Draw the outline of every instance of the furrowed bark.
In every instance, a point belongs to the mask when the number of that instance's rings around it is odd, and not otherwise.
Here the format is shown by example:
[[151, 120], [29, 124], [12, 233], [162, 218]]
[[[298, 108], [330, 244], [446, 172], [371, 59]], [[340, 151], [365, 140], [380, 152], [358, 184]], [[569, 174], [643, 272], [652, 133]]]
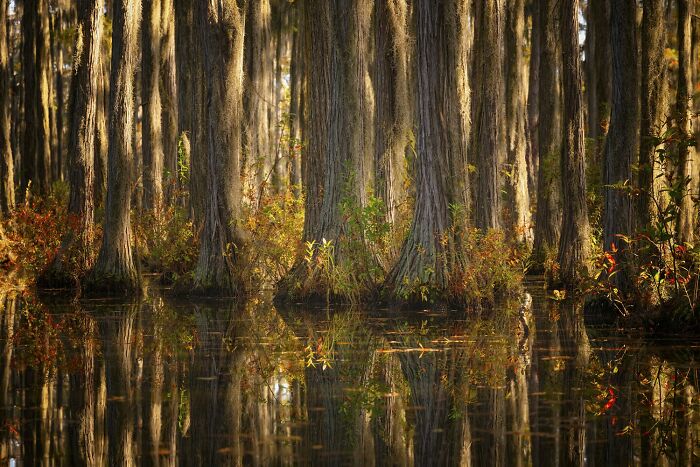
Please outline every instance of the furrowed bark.
[[244, 292], [241, 279], [242, 273], [239, 268], [245, 241], [240, 222], [242, 195], [242, 186], [240, 177], [243, 74], [243, 45], [245, 22], [245, 1], [221, 0], [218, 5], [195, 5], [195, 22], [204, 52], [203, 61], [204, 68], [203, 93], [207, 96], [206, 107], [202, 110], [206, 120], [195, 121], [206, 140], [207, 181], [208, 191], [205, 202], [204, 226], [201, 236], [199, 258], [194, 279], [194, 288], [196, 292], [236, 295]]
[[70, 92], [69, 113], [71, 120], [69, 130], [68, 153], [70, 157], [70, 194], [68, 212], [75, 222], [62, 240], [61, 248], [40, 282], [50, 286], [70, 286], [72, 280], [71, 273], [83, 274], [92, 267], [94, 255], [92, 249], [92, 244], [94, 217], [94, 162], [97, 96], [100, 70], [99, 61], [102, 33], [101, 3], [96, 0], [79, 0], [77, 5], [78, 17], [74, 63]]
[[564, 122], [563, 127], [564, 132], [561, 159], [562, 203], [563, 207], [562, 228], [558, 257], [560, 278], [564, 284], [570, 287], [577, 285], [588, 274], [591, 237], [588, 219], [586, 191], [584, 104], [582, 87], [583, 79], [580, 60], [578, 40], [578, 0], [561, 0], [561, 30]]
[[91, 287], [117, 293], [132, 292], [138, 290], [140, 281], [139, 275], [136, 269], [131, 243], [130, 203], [133, 185], [132, 172], [134, 161], [133, 136], [134, 126], [134, 75], [138, 57], [138, 33], [141, 17], [141, 0], [115, 0], [113, 22], [110, 108], [108, 164], [108, 181], [102, 246], [90, 279]]
[[10, 88], [10, 77], [11, 70], [9, 66], [8, 41], [7, 18], [8, 0], [0, 0], [0, 218], [8, 215], [15, 205], [14, 182], [14, 164], [11, 141], [11, 134], [12, 118], [10, 110], [12, 106]]

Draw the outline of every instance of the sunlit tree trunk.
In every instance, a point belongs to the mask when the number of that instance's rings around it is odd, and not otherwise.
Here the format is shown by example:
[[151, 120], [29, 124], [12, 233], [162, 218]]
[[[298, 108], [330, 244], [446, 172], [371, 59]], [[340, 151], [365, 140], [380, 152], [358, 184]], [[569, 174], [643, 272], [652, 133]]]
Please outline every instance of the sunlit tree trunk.
[[[613, 249], [613, 245], [620, 250], [629, 247], [617, 235], [630, 235], [632, 231], [632, 199], [627, 190], [609, 186], [633, 183], [632, 167], [636, 164], [639, 153], [639, 130], [640, 116], [639, 85], [636, 27], [636, 16], [637, 8], [635, 0], [620, 0], [611, 3], [612, 75], [612, 104], [610, 129], [606, 140], [604, 184], [606, 185], [603, 224], [603, 246], [606, 251]], [[614, 277], [615, 283], [619, 286], [626, 282], [625, 266]]]
[[477, 197], [474, 201], [476, 226], [483, 231], [500, 228], [501, 190], [500, 164], [506, 161], [506, 150], [504, 124], [505, 118], [502, 44], [504, 36], [504, 27], [502, 2], [495, 0], [487, 0], [475, 3], [475, 17], [474, 62], [476, 66], [474, 93], [474, 108], [472, 134], [472, 151], [477, 168]]
[[[99, 79], [97, 100], [94, 161], [95, 173], [95, 187], [94, 194], [96, 207], [102, 207], [105, 201], [107, 185], [108, 136], [108, 118], [107, 118], [109, 102], [109, 61], [107, 60], [106, 47], [103, 42], [101, 49], [102, 53], [99, 59]], [[104, 17], [100, 21], [105, 22]]]
[[664, 0], [643, 0], [644, 8], [641, 33], [641, 114], [639, 169], [637, 178], [640, 194], [637, 203], [636, 230], [647, 229], [656, 218], [658, 211], [655, 200], [660, 194], [657, 179], [660, 169], [657, 159], [655, 138], [661, 135], [666, 111], [666, 65], [664, 57], [665, 30], [664, 23]]
[[141, 67], [142, 89], [141, 93], [143, 113], [142, 126], [142, 145], [144, 178], [144, 197], [143, 202], [145, 210], [161, 210], [163, 199], [163, 165], [164, 155], [163, 151], [162, 110], [159, 87], [161, 76], [161, 37], [162, 33], [161, 14], [161, 0], [150, 0], [145, 3], [143, 12], [142, 39], [142, 56]]
[[115, 0], [113, 22], [110, 108], [111, 112], [109, 123], [108, 183], [102, 246], [91, 278], [92, 286], [112, 291], [131, 291], [137, 289], [140, 280], [135, 265], [131, 242], [130, 204], [133, 182], [131, 178], [134, 161], [133, 143], [134, 119], [134, 73], [137, 61], [138, 43], [138, 30], [140, 22], [141, 0]]
[[217, 8], [213, 3], [206, 6], [196, 5], [195, 16], [197, 32], [204, 47], [204, 79], [202, 84], [207, 100], [203, 113], [207, 119], [195, 122], [206, 139], [206, 145], [203, 149], [207, 163], [207, 195], [205, 199], [204, 227], [201, 235], [199, 258], [195, 274], [195, 289], [203, 292], [208, 291], [224, 294], [242, 293], [241, 272], [238, 267], [244, 245], [243, 232], [240, 223], [242, 188], [240, 176], [242, 104], [243, 42], [245, 22], [244, 1], [226, 0]]
[[407, 65], [407, 5], [405, 0], [379, 0], [374, 2], [373, 28], [375, 57], [373, 78], [375, 101], [374, 194], [384, 202], [386, 220], [391, 223], [395, 220], [398, 207], [404, 197], [403, 182], [405, 178], [405, 169], [404, 156], [410, 133], [410, 126]]
[[63, 13], [60, 3], [54, 6], [54, 12], [51, 23], [51, 49], [53, 61], [53, 67], [55, 70], [54, 83], [55, 105], [53, 110], [55, 115], [55, 147], [53, 151], [52, 166], [53, 173], [52, 176], [54, 180], [63, 180], [67, 165], [64, 160], [64, 95], [63, 72], [64, 61], [63, 58], [63, 48], [60, 38], [63, 31]]
[[36, 56], [37, 86], [37, 149], [36, 162], [39, 193], [45, 194], [49, 192], [51, 180], [51, 73], [49, 17], [50, 13], [48, 0], [37, 0], [36, 25]]
[[509, 202], [510, 228], [519, 242], [529, 246], [532, 242], [532, 232], [530, 208], [530, 198], [528, 185], [527, 150], [527, 130], [526, 81], [524, 59], [525, 37], [525, 27], [524, 0], [507, 0], [505, 47], [506, 59], [506, 127], [507, 158], [509, 175], [507, 179]]
[[559, 11], [555, 0], [540, 0], [537, 5], [537, 12], [540, 29], [539, 86], [539, 112], [538, 141], [539, 147], [537, 189], [537, 209], [536, 213], [533, 252], [533, 260], [540, 266], [546, 258], [557, 249], [560, 235], [561, 219], [559, 202], [560, 194], [560, 185], [557, 177], [561, 130], [560, 115], [560, 87], [557, 69], [559, 64], [557, 49], [558, 36], [555, 30]]
[[70, 183], [71, 187], [68, 210], [70, 215], [74, 216], [77, 222], [66, 234], [62, 242], [61, 248], [44, 278], [48, 285], [60, 284], [70, 285], [71, 264], [77, 267], [79, 275], [85, 272], [92, 266], [94, 255], [92, 243], [94, 216], [94, 161], [97, 97], [99, 78], [99, 59], [102, 35], [101, 3], [95, 0], [80, 0], [77, 6], [78, 12], [78, 22], [75, 55], [79, 60], [74, 64], [71, 82], [69, 109], [70, 123], [69, 132], [68, 153], [70, 157]]
[[[677, 37], [679, 54], [678, 77], [676, 104], [677, 123], [681, 138], [686, 140], [690, 137], [692, 129], [691, 118], [693, 87], [692, 73], [693, 67], [692, 57], [691, 14], [689, 0], [678, 0], [678, 24]], [[696, 208], [690, 196], [684, 196], [681, 201], [676, 228], [679, 240], [683, 242], [692, 242], [694, 238], [694, 220]], [[692, 179], [694, 175], [694, 159], [696, 155], [695, 150], [687, 146], [684, 141], [678, 145], [678, 154], [677, 181], [684, 183], [688, 178]], [[693, 187], [692, 180], [688, 186]]]
[[579, 31], [578, 24], [578, 0], [561, 0], [561, 37], [563, 64], [562, 72], [563, 78], [563, 107], [564, 111], [563, 128], [563, 140], [561, 156], [561, 178], [563, 217], [558, 256], [560, 278], [567, 286], [573, 286], [586, 277], [589, 267], [590, 246], [591, 238], [587, 206], [585, 148], [585, 129], [583, 91], [583, 79], [580, 60], [578, 36]]
[[[445, 139], [449, 129], [444, 106], [447, 99], [454, 103], [456, 97], [449, 94], [449, 83], [454, 77], [453, 72], [445, 58], [445, 50], [454, 45], [450, 40], [449, 23], [455, 19], [445, 15], [450, 12], [446, 3], [438, 4], [428, 0], [420, 0], [414, 5], [417, 25], [417, 78], [419, 123], [416, 198], [412, 225], [397, 262], [387, 277], [385, 286], [389, 294], [400, 300], [418, 300], [416, 285], [424, 285], [443, 291], [447, 290], [450, 274], [459, 264], [455, 237], [443, 243], [443, 236], [448, 235], [453, 221], [450, 215], [450, 205], [460, 203], [463, 198], [453, 182], [447, 177], [459, 156]], [[454, 219], [460, 223], [464, 219]]]
[[162, 122], [163, 173], [164, 195], [169, 203], [174, 204], [173, 190], [176, 186], [177, 178], [178, 134], [178, 110], [177, 77], [175, 49], [175, 19], [174, 0], [161, 0], [161, 40], [160, 47], [161, 71], [160, 92], [162, 108]]
[[530, 4], [529, 8], [531, 21], [530, 34], [530, 51], [528, 80], [527, 115], [528, 132], [529, 142], [527, 156], [528, 184], [529, 191], [531, 198], [536, 197], [537, 187], [537, 177], [539, 150], [539, 140], [538, 136], [539, 128], [539, 68], [541, 49], [541, 36], [540, 18], [538, 11], [539, 0]]
[[11, 70], [9, 66], [7, 18], [8, 0], [0, 0], [0, 217], [7, 215], [14, 206], [15, 201], [14, 186], [14, 165], [11, 141], [11, 128], [12, 124], [11, 109], [11, 99], [10, 86]]
[[272, 145], [270, 139], [271, 134], [268, 117], [269, 108], [272, 104], [273, 97], [270, 93], [272, 88], [274, 57], [274, 47], [271, 31], [271, 13], [270, 0], [249, 1], [246, 16], [244, 103], [244, 113], [245, 117], [242, 170], [247, 183], [247, 189], [254, 198], [265, 191], [266, 185], [271, 182], [272, 160]]

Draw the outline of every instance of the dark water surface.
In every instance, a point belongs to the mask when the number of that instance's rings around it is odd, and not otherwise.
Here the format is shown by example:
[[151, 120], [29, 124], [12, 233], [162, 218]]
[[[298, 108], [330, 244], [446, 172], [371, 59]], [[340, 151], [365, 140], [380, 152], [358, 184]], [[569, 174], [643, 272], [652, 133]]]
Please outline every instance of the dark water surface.
[[0, 429], [0, 464], [23, 465], [470, 465], [700, 465], [700, 422], [698, 386], [699, 341], [680, 336], [648, 340], [638, 331], [587, 324], [579, 303], [550, 301], [536, 282], [526, 287], [533, 300], [501, 304], [493, 313], [398, 312], [376, 309], [278, 309], [265, 302], [179, 301], [161, 297], [156, 290], [140, 301], [87, 300], [71, 304], [48, 304], [32, 298], [1, 294], [0, 357], [2, 425]]

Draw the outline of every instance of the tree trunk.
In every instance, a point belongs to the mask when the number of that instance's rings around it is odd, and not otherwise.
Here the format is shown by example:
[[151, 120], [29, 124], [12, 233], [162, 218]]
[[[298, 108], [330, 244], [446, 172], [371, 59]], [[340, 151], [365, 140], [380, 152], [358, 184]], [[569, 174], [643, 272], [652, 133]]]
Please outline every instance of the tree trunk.
[[162, 107], [162, 116], [163, 168], [165, 190], [168, 201], [174, 204], [173, 196], [177, 181], [178, 135], [178, 106], [176, 61], [175, 50], [175, 21], [174, 0], [161, 0], [161, 34], [160, 55], [162, 67], [160, 87], [160, 92]]
[[564, 121], [563, 145], [561, 155], [561, 174], [563, 215], [562, 220], [562, 231], [559, 247], [558, 261], [560, 266], [560, 279], [568, 286], [574, 286], [583, 278], [587, 276], [590, 251], [590, 231], [587, 208], [586, 187], [584, 106], [582, 85], [583, 81], [579, 52], [578, 33], [578, 0], [561, 0], [561, 30]]
[[664, 122], [666, 106], [666, 64], [664, 58], [665, 30], [664, 25], [664, 2], [660, 0], [643, 0], [644, 8], [641, 37], [641, 110], [640, 147], [638, 181], [640, 195], [637, 204], [637, 222], [639, 227], [635, 230], [647, 229], [656, 218], [658, 211], [654, 200], [658, 198], [657, 176], [661, 170], [656, 161], [656, 137], [660, 135]]
[[64, 99], [63, 68], [64, 64], [63, 57], [63, 47], [60, 40], [63, 27], [62, 16], [62, 11], [59, 4], [57, 5], [55, 14], [53, 16], [51, 34], [52, 53], [55, 71], [54, 88], [55, 86], [55, 121], [56, 143], [53, 160], [53, 178], [56, 180], [63, 180], [65, 172], [66, 164], [64, 160], [64, 152], [63, 148], [64, 144]]
[[22, 29], [22, 68], [24, 97], [23, 101], [24, 111], [24, 123], [23, 144], [21, 152], [21, 175], [20, 196], [24, 198], [24, 192], [29, 186], [38, 184], [37, 162], [38, 140], [38, 81], [36, 65], [36, 31], [37, 0], [24, 0], [23, 4]]
[[108, 133], [108, 118], [107, 118], [109, 102], [109, 63], [106, 58], [106, 52], [103, 44], [99, 68], [99, 84], [97, 102], [95, 140], [95, 159], [94, 163], [95, 171], [95, 208], [103, 207], [105, 199], [107, 186]]
[[501, 185], [499, 165], [506, 160], [506, 152], [504, 128], [504, 88], [501, 45], [504, 37], [504, 29], [501, 4], [498, 0], [487, 0], [475, 3], [475, 47], [476, 79], [474, 95], [475, 100], [472, 131], [474, 159], [477, 165], [478, 179], [475, 219], [477, 227], [484, 231], [500, 228], [500, 195]]
[[590, 84], [590, 92], [595, 94], [595, 106], [589, 108], [589, 136], [596, 141], [595, 161], [600, 160], [599, 155], [603, 149], [603, 142], [608, 130], [611, 105], [611, 75], [612, 65], [610, 35], [610, 7], [611, 0], [590, 0], [589, 5], [589, 26], [593, 41], [592, 53], [591, 57], [596, 71], [596, 81]]
[[11, 71], [9, 67], [7, 17], [8, 0], [0, 0], [0, 218], [9, 215], [15, 204], [14, 187], [14, 166], [11, 142], [11, 104], [10, 81]]
[[292, 9], [292, 46], [289, 75], [290, 87], [289, 118], [288, 124], [289, 132], [287, 155], [290, 166], [290, 183], [294, 189], [297, 196], [301, 193], [302, 178], [301, 161], [302, 157], [300, 149], [302, 145], [301, 131], [302, 116], [300, 111], [302, 95], [305, 82], [304, 77], [304, 54], [303, 35], [298, 31], [301, 27], [301, 6], [295, 5]]
[[[677, 181], [685, 186], [685, 180], [691, 180], [687, 187], [692, 187], [692, 179], [694, 175], [694, 163], [695, 151], [684, 143], [689, 139], [692, 131], [691, 119], [693, 87], [692, 73], [693, 65], [691, 53], [692, 46], [691, 25], [691, 16], [689, 0], [678, 0], [678, 29], [677, 34], [679, 54], [678, 81], [676, 104], [677, 124], [683, 143], [678, 145], [678, 156]], [[693, 242], [695, 209], [694, 204], [690, 196], [684, 196], [680, 202], [678, 219], [676, 228], [679, 241], [684, 242]]]
[[417, 173], [417, 191], [412, 226], [396, 264], [387, 277], [385, 287], [394, 298], [404, 301], [420, 301], [420, 288], [426, 286], [440, 294], [447, 292], [451, 272], [459, 265], [456, 241], [453, 237], [446, 242], [442, 241], [444, 236], [449, 234], [453, 220], [450, 215], [450, 204], [460, 203], [460, 193], [456, 192], [454, 184], [446, 177], [459, 154], [455, 154], [446, 137], [448, 133], [448, 122], [443, 118], [445, 105], [450, 96], [449, 89], [455, 70], [449, 68], [449, 62], [444, 58], [450, 54], [443, 52], [456, 45], [452, 41], [448, 26], [453, 19], [446, 15], [451, 11], [446, 4], [436, 3], [429, 0], [420, 0], [415, 3], [417, 31], [417, 66], [419, 123]]
[[[632, 200], [630, 195], [625, 189], [611, 188], [611, 185], [629, 184], [633, 182], [632, 168], [636, 163], [639, 152], [639, 130], [640, 118], [639, 83], [636, 29], [636, 2], [632, 0], [621, 0], [611, 2], [612, 79], [612, 104], [610, 129], [606, 140], [604, 184], [606, 186], [603, 225], [603, 246], [605, 250], [627, 248], [616, 235], [630, 235], [632, 231]], [[619, 286], [626, 284], [625, 270], [621, 270], [614, 277], [615, 283]]]
[[532, 236], [527, 161], [527, 117], [524, 56], [525, 39], [524, 32], [525, 27], [524, 0], [508, 0], [507, 4], [506, 47], [506, 129], [509, 176], [507, 182], [509, 201], [510, 226], [518, 242], [527, 245], [532, 245]]
[[151, 0], [146, 2], [143, 13], [142, 40], [142, 60], [141, 64], [143, 117], [142, 126], [143, 183], [144, 189], [143, 205], [145, 209], [158, 211], [162, 208], [163, 196], [163, 187], [162, 182], [164, 153], [163, 152], [163, 136], [161, 116], [162, 107], [159, 88], [161, 61], [160, 53], [161, 43], [161, 0]]
[[49, 7], [48, 0], [38, 0], [37, 7], [36, 64], [38, 82], [37, 113], [38, 118], [37, 125], [37, 173], [39, 193], [45, 195], [49, 193], [51, 181], [51, 80], [52, 71], [50, 54]]
[[405, 0], [377, 0], [374, 6], [374, 23], [373, 27], [375, 56], [374, 69], [375, 119], [374, 192], [384, 203], [386, 221], [391, 223], [395, 221], [399, 205], [403, 202], [404, 159], [406, 147], [410, 136], [410, 124], [408, 94], [407, 55], [407, 5]]
[[559, 199], [558, 166], [561, 128], [560, 124], [560, 85], [558, 79], [557, 66], [558, 62], [556, 24], [558, 13], [556, 0], [541, 0], [538, 4], [537, 12], [539, 16], [540, 34], [539, 79], [539, 114], [538, 139], [539, 147], [537, 187], [537, 205], [533, 251], [533, 259], [539, 267], [557, 248], [559, 240], [561, 223]]
[[92, 267], [93, 257], [92, 245], [94, 214], [94, 199], [93, 195], [96, 116], [96, 107], [99, 78], [99, 61], [102, 33], [101, 4], [96, 0], [80, 0], [77, 5], [78, 13], [78, 23], [75, 52], [75, 57], [79, 60], [74, 63], [70, 92], [69, 113], [71, 117], [68, 152], [71, 158], [70, 165], [70, 182], [71, 186], [68, 211], [77, 221], [63, 238], [61, 248], [42, 281], [51, 286], [60, 285], [71, 286], [71, 273], [82, 274]]
[[258, 0], [249, 2], [246, 16], [245, 61], [244, 115], [246, 119], [243, 136], [243, 176], [247, 183], [246, 193], [256, 200], [265, 190], [266, 185], [270, 182], [273, 158], [268, 114], [273, 98], [271, 93], [273, 80], [274, 50], [271, 29], [271, 13], [270, 0]]
[[532, 197], [537, 191], [537, 175], [539, 151], [539, 140], [538, 136], [539, 126], [539, 68], [541, 49], [541, 36], [540, 18], [538, 11], [539, 0], [530, 5], [531, 26], [530, 33], [530, 56], [529, 63], [527, 109], [527, 127], [529, 142], [527, 156], [528, 186], [529, 192]]
[[213, 4], [195, 6], [195, 20], [201, 42], [204, 46], [204, 79], [201, 84], [207, 97], [206, 107], [202, 110], [207, 119], [195, 122], [206, 139], [207, 182], [208, 190], [205, 207], [204, 228], [201, 236], [199, 259], [194, 279], [196, 291], [234, 295], [242, 292], [241, 272], [238, 268], [244, 241], [240, 222], [242, 191], [240, 172], [241, 146], [243, 47], [245, 20], [245, 2], [230, 0], [224, 0], [218, 8]]
[[134, 122], [134, 74], [138, 58], [138, 30], [140, 22], [141, 0], [115, 0], [113, 21], [110, 107], [108, 165], [108, 182], [102, 245], [92, 276], [92, 285], [111, 292], [128, 292], [139, 288], [140, 277], [136, 269], [131, 244], [130, 203], [133, 184], [132, 173], [134, 162], [133, 140]]

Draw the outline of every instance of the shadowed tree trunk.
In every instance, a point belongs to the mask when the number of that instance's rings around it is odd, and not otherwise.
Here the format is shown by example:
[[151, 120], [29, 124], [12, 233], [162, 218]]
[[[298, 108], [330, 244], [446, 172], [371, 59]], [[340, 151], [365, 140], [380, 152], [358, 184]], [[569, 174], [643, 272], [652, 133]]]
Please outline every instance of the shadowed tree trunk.
[[561, 29], [564, 121], [563, 122], [563, 142], [561, 156], [561, 178], [563, 211], [561, 239], [559, 245], [558, 260], [560, 267], [560, 278], [567, 286], [574, 286], [587, 275], [591, 239], [586, 200], [585, 137], [584, 107], [582, 86], [583, 80], [580, 60], [578, 36], [578, 0], [561, 0]]
[[533, 259], [540, 266], [548, 256], [557, 249], [559, 240], [561, 223], [560, 219], [558, 169], [560, 130], [560, 88], [557, 71], [557, 43], [559, 39], [556, 33], [556, 23], [559, 11], [555, 0], [539, 0], [537, 8], [540, 30], [539, 85], [539, 113], [538, 140], [539, 147], [537, 187], [537, 210], [535, 220]]
[[169, 203], [176, 204], [172, 197], [177, 179], [178, 135], [178, 108], [176, 60], [175, 51], [175, 21], [174, 0], [161, 0], [161, 32], [160, 55], [162, 69], [160, 76], [160, 92], [162, 108], [162, 123], [163, 173], [163, 181], [166, 199]]
[[[50, 286], [59, 285], [70, 286], [73, 278], [69, 275], [73, 272], [81, 274], [89, 270], [92, 266], [94, 255], [92, 244], [94, 216], [94, 198], [93, 194], [96, 109], [99, 78], [99, 59], [102, 35], [101, 3], [96, 0], [81, 0], [77, 3], [78, 21], [75, 56], [78, 60], [74, 64], [70, 91], [69, 114], [71, 119], [69, 133], [68, 153], [70, 157], [70, 194], [68, 211], [77, 221], [63, 238], [61, 248], [41, 281]], [[76, 267], [77, 271], [71, 271], [71, 267]]]
[[134, 119], [134, 75], [138, 54], [138, 30], [140, 22], [141, 0], [115, 0], [113, 21], [110, 107], [108, 167], [108, 183], [102, 245], [91, 279], [93, 287], [97, 287], [114, 292], [136, 290], [140, 281], [135, 265], [131, 244], [130, 203], [133, 183], [131, 178], [134, 161], [133, 143]]
[[201, 149], [206, 156], [208, 192], [205, 201], [204, 228], [201, 236], [199, 257], [194, 280], [195, 289], [202, 292], [212, 292], [224, 294], [237, 294], [242, 292], [240, 279], [241, 273], [237, 268], [243, 246], [243, 233], [239, 223], [241, 210], [242, 188], [240, 176], [242, 101], [243, 44], [245, 19], [245, 5], [243, 1], [229, 0], [220, 0], [211, 5], [195, 5], [195, 19], [197, 32], [204, 47], [204, 79], [201, 85], [207, 98], [203, 113], [206, 118], [195, 123], [205, 137], [206, 147]]
[[142, 38], [142, 56], [141, 67], [142, 89], [141, 95], [143, 112], [142, 127], [142, 146], [144, 177], [144, 194], [143, 205], [145, 209], [159, 211], [163, 202], [163, 137], [161, 115], [162, 108], [159, 87], [161, 76], [161, 35], [162, 31], [161, 22], [161, 0], [150, 0], [145, 3], [143, 13]]
[[[629, 184], [633, 182], [632, 168], [639, 154], [639, 124], [640, 120], [638, 64], [636, 30], [636, 2], [632, 0], [620, 0], [611, 3], [612, 75], [612, 104], [610, 129], [606, 140], [604, 173], [605, 195], [603, 226], [603, 246], [605, 250], [614, 249], [612, 245], [621, 250], [627, 247], [617, 235], [630, 235], [632, 231], [632, 200], [626, 189], [610, 188], [611, 185]], [[618, 286], [626, 282], [624, 269], [614, 276], [614, 280]]]
[[374, 3], [373, 27], [375, 58], [374, 68], [375, 120], [374, 184], [374, 193], [384, 202], [386, 222], [393, 223], [396, 218], [398, 207], [404, 199], [403, 182], [405, 178], [404, 157], [410, 134], [407, 64], [407, 5], [405, 0], [379, 0]]
[[611, 67], [610, 22], [610, 0], [590, 0], [588, 4], [587, 36], [591, 35], [591, 41], [587, 50], [586, 60], [591, 60], [595, 74], [587, 85], [590, 98], [589, 99], [588, 113], [589, 129], [588, 136], [595, 140], [595, 161], [599, 160], [598, 155], [603, 150], [603, 139], [607, 133], [610, 114], [611, 96]]
[[478, 198], [474, 200], [476, 226], [483, 231], [500, 228], [501, 195], [500, 164], [506, 161], [506, 150], [504, 128], [504, 87], [502, 61], [502, 47], [504, 32], [502, 2], [495, 0], [486, 0], [475, 3], [475, 36], [474, 49], [476, 69], [474, 91], [474, 109], [472, 135], [473, 141], [472, 146], [473, 158], [476, 162], [478, 174], [477, 194]]
[[[693, 85], [692, 74], [693, 66], [692, 57], [691, 14], [689, 0], [678, 0], [678, 29], [677, 34], [679, 55], [678, 66], [678, 82], [676, 104], [677, 123], [681, 138], [685, 141], [690, 137], [692, 129], [691, 120]], [[681, 242], [692, 242], [694, 235], [694, 218], [696, 214], [694, 204], [690, 196], [683, 196], [681, 203], [676, 228], [678, 237]], [[695, 175], [693, 170], [695, 150], [684, 144], [678, 144], [678, 157], [677, 180], [681, 183]], [[689, 186], [694, 186], [692, 182]]]
[[37, 164], [36, 160], [38, 148], [38, 99], [36, 59], [36, 30], [37, 0], [24, 0], [23, 4], [22, 29], [22, 46], [23, 104], [24, 128], [21, 155], [22, 159], [21, 166], [21, 176], [20, 195], [24, 198], [24, 190], [31, 184], [37, 185]]
[[454, 19], [446, 16], [450, 10], [445, 2], [438, 4], [428, 0], [420, 0], [414, 5], [417, 18], [417, 55], [418, 105], [419, 121], [416, 200], [412, 225], [397, 262], [389, 274], [385, 285], [389, 294], [400, 300], [419, 300], [418, 292], [419, 286], [427, 285], [442, 292], [447, 289], [451, 272], [459, 266], [456, 239], [452, 238], [443, 243], [443, 236], [449, 235], [453, 220], [450, 216], [450, 204], [460, 202], [462, 198], [454, 183], [447, 176], [459, 154], [455, 154], [447, 139], [448, 129], [446, 120], [442, 116], [447, 114], [444, 107], [447, 100], [456, 101], [449, 93], [454, 71], [445, 57], [449, 55], [445, 50], [454, 46], [448, 28]]
[[[79, 371], [70, 375], [70, 405], [72, 410], [71, 420], [77, 420], [77, 427], [71, 431], [70, 445], [71, 449], [71, 460], [73, 464], [89, 466], [100, 465], [96, 459], [95, 414], [96, 405], [95, 380], [95, 362], [97, 342], [97, 324], [91, 316], [84, 314], [80, 316], [80, 325], [85, 337], [79, 348], [81, 352], [77, 359], [80, 364]], [[99, 2], [91, 2], [96, 6]], [[80, 6], [78, 8], [80, 16]]]
[[524, 0], [508, 0], [506, 16], [507, 20], [505, 37], [506, 67], [506, 135], [508, 167], [509, 173], [507, 184], [509, 198], [510, 226], [518, 241], [523, 244], [528, 245], [532, 244], [532, 234], [526, 153], [527, 153], [527, 128], [526, 83], [524, 59], [525, 35], [525, 27]]
[[51, 51], [55, 73], [53, 84], [55, 91], [55, 107], [54, 111], [55, 117], [55, 147], [53, 153], [53, 180], [63, 180], [67, 166], [64, 157], [64, 96], [63, 73], [64, 60], [63, 59], [63, 47], [60, 40], [63, 30], [62, 10], [61, 5], [57, 3], [54, 7], [54, 11], [51, 22]]
[[291, 17], [290, 21], [293, 29], [290, 67], [289, 72], [290, 91], [289, 112], [289, 135], [287, 152], [290, 168], [290, 183], [295, 189], [294, 193], [297, 197], [301, 193], [300, 189], [302, 185], [302, 158], [300, 149], [302, 145], [302, 138], [301, 131], [303, 119], [301, 102], [305, 91], [304, 66], [304, 47], [303, 42], [304, 34], [299, 32], [303, 19], [300, 5], [294, 5], [291, 10]]
[[[354, 238], [355, 243], [364, 244], [363, 232], [350, 232], [345, 207], [355, 209], [363, 205], [367, 196], [365, 184], [371, 183], [368, 169], [373, 156], [372, 131], [373, 100], [368, 61], [370, 32], [371, 4], [370, 0], [335, 0], [327, 3], [319, 0], [305, 3], [306, 14], [310, 15], [308, 62], [310, 103], [309, 144], [305, 166], [307, 206], [304, 232], [305, 240], [320, 244], [324, 239], [333, 245], [333, 262], [354, 272], [355, 252], [350, 251], [348, 238], [350, 234], [356, 234], [361, 238]], [[279, 291], [280, 296], [296, 293], [308, 299], [327, 297], [332, 285], [318, 280], [317, 274], [310, 274], [305, 261], [301, 257], [296, 266], [287, 276]], [[320, 192], [323, 183], [323, 199], [319, 206], [318, 200], [309, 200], [312, 195]], [[353, 277], [366, 286], [373, 279]], [[314, 164], [322, 159], [324, 164]]]
[[14, 190], [14, 166], [10, 135], [11, 124], [11, 105], [10, 82], [11, 70], [9, 66], [7, 21], [8, 0], [0, 0], [0, 217], [7, 215], [14, 206], [15, 201]]
[[637, 230], [648, 228], [655, 219], [658, 211], [654, 200], [659, 194], [656, 177], [661, 169], [656, 162], [656, 144], [655, 137], [660, 135], [665, 116], [666, 104], [666, 65], [664, 59], [665, 30], [664, 25], [664, 0], [643, 0], [644, 8], [641, 35], [641, 110], [640, 147], [638, 181], [640, 193], [637, 203]]

